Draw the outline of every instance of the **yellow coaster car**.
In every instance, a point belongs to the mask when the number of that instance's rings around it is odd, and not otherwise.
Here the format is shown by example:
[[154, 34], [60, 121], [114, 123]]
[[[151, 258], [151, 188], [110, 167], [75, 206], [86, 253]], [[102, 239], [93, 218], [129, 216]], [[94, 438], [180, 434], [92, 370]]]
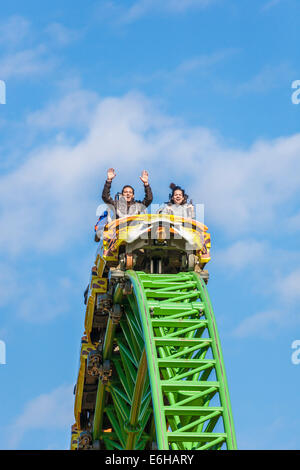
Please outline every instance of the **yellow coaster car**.
[[203, 270], [204, 266], [210, 259], [209, 251], [211, 246], [210, 236], [205, 225], [193, 219], [187, 219], [171, 215], [159, 214], [143, 214], [116, 219], [105, 226], [102, 233], [96, 259], [96, 268], [99, 276], [103, 276], [112, 267], [117, 267], [122, 270], [131, 269], [152, 273], [174, 273], [189, 270]]
[[78, 448], [78, 440], [80, 433], [78, 430], [77, 425], [76, 423], [72, 425], [71, 430], [71, 445], [70, 450], [77, 450]]
[[[106, 327], [109, 315], [117, 320], [119, 313], [113, 304], [110, 289], [110, 279], [115, 276], [122, 276], [126, 270], [131, 269], [147, 273], [166, 274], [174, 274], [185, 271], [195, 270], [207, 281], [207, 272], [203, 269], [210, 258], [211, 239], [206, 226], [198, 221], [170, 215], [160, 214], [143, 214], [117, 219], [105, 225], [103, 231], [96, 234], [100, 240], [92, 270], [86, 297], [85, 329], [81, 344], [80, 365], [75, 391], [75, 400], [74, 411], [76, 423], [72, 429], [72, 448], [88, 448], [90, 438], [88, 434], [93, 427], [93, 415], [99, 378], [103, 381], [111, 372], [110, 368], [105, 369], [106, 365], [101, 366], [103, 342]], [[75, 440], [79, 443], [77, 447]]]
[[78, 433], [79, 432], [86, 429], [87, 425], [91, 420], [94, 407], [97, 390], [98, 376], [98, 366], [102, 360], [101, 356], [101, 352], [99, 349], [99, 343], [90, 343], [87, 338], [87, 336], [83, 336], [81, 341], [80, 364], [78, 376], [75, 391], [74, 414]]
[[96, 330], [96, 334], [99, 328], [106, 328], [107, 319], [106, 310], [101, 310], [100, 305], [101, 294], [105, 294], [107, 291], [107, 278], [103, 278], [97, 275], [92, 275], [91, 281], [89, 287], [87, 303], [85, 319], [85, 333], [89, 342], [94, 342], [94, 330]]
[[85, 334], [89, 342], [93, 343], [95, 338], [99, 338], [99, 334], [106, 326], [108, 313], [111, 308], [110, 297], [107, 293], [109, 272], [113, 274], [128, 269], [132, 269], [149, 273], [174, 273], [191, 270], [198, 271], [207, 282], [208, 273], [202, 269], [210, 259], [210, 236], [205, 225], [195, 220], [178, 217], [172, 215], [154, 214], [144, 214], [117, 219], [105, 226], [101, 236], [99, 247], [96, 254], [96, 259], [92, 270], [87, 297], [87, 304], [85, 318]]

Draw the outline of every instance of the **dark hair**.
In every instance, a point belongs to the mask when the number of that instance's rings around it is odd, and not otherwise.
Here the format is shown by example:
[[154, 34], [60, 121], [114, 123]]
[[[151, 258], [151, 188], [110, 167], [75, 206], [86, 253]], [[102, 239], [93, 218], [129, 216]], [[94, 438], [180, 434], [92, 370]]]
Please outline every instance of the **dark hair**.
[[129, 185], [125, 185], [122, 189], [122, 193], [121, 191], [122, 195], [125, 188], [131, 188], [133, 192], [134, 195], [134, 191], [135, 192], [133, 187]]
[[174, 198], [173, 200], [174, 194], [174, 193], [176, 190], [180, 190], [182, 193], [184, 199], [183, 200], [181, 204], [185, 204], [187, 201], [189, 196], [186, 194], [184, 189], [177, 185], [173, 183], [171, 183], [170, 186], [169, 186], [172, 191], [172, 192], [169, 196], [169, 202], [173, 204], [174, 204]]

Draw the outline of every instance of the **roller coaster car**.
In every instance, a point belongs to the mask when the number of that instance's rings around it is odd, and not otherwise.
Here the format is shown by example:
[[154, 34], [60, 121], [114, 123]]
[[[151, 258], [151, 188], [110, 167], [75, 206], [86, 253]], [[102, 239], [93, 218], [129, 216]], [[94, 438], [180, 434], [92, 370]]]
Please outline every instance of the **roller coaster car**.
[[[112, 315], [112, 297], [113, 279], [117, 280], [123, 277], [125, 270], [130, 269], [147, 273], [174, 274], [184, 271], [197, 271], [204, 281], [208, 282], [208, 272], [203, 268], [210, 259], [210, 236], [205, 225], [197, 221], [169, 215], [159, 214], [144, 214], [117, 219], [105, 225], [100, 238], [96, 259], [91, 271], [90, 281], [85, 293], [86, 312], [85, 317], [85, 333], [88, 343], [102, 342], [100, 338], [104, 335], [109, 315]], [[126, 281], [122, 288], [127, 289]]]
[[203, 268], [210, 259], [209, 249], [211, 245], [210, 236], [205, 225], [195, 220], [164, 214], [144, 214], [116, 219], [104, 227], [97, 252], [96, 267], [99, 276], [107, 277], [110, 268], [122, 271], [131, 269], [147, 273], [170, 274], [194, 270], [202, 273], [205, 280], [208, 281]]
[[204, 268], [210, 257], [210, 237], [206, 226], [197, 221], [164, 214], [129, 216], [103, 225], [101, 232], [96, 230], [100, 243], [85, 294], [86, 313], [85, 320], [85, 331], [81, 341], [80, 364], [75, 391], [74, 415], [76, 423], [72, 426], [71, 449], [126, 450], [181, 450], [236, 449], [236, 443], [225, 371], [214, 315], [204, 282], [207, 278]]
[[76, 386], [74, 391], [75, 397], [74, 412], [76, 423], [76, 432], [87, 431], [91, 428], [93, 417], [93, 408], [96, 396], [99, 371], [98, 370], [98, 365], [101, 361], [101, 343], [89, 343], [87, 336], [83, 336], [81, 341], [80, 366]]

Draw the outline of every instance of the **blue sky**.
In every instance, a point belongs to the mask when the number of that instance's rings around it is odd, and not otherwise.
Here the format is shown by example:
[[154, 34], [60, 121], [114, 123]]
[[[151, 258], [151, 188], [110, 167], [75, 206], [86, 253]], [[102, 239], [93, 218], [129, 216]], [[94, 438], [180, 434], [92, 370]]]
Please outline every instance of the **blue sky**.
[[6, 345], [6, 364], [0, 364], [0, 440], [2, 449], [68, 449], [70, 440], [70, 427], [73, 422], [73, 388], [77, 378], [80, 342], [84, 326], [83, 295], [96, 249], [93, 239], [93, 229], [107, 168], [115, 167], [117, 175], [112, 188], [116, 191], [127, 183], [134, 185], [138, 197], [142, 196], [141, 170], [148, 169], [156, 203], [166, 201], [171, 180], [184, 187], [194, 202], [205, 204], [205, 220], [212, 237], [209, 290], [218, 325], [228, 379], [238, 444], [240, 449], [300, 449], [299, 383], [300, 365], [292, 362], [292, 343], [300, 338], [299, 302], [300, 298], [300, 190], [300, 106], [292, 103], [292, 82], [300, 79], [298, 2], [294, 0], [164, 0], [60, 2], [12, 1], [1, 5], [0, 32], [0, 79], [6, 83], [6, 104], [0, 104], [0, 340]]

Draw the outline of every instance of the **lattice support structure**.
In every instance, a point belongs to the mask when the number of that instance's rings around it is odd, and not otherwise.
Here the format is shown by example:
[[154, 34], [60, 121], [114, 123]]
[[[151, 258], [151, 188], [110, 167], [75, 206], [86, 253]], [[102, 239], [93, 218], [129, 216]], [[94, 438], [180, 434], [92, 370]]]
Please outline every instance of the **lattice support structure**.
[[113, 328], [108, 321], [105, 341], [111, 343], [110, 347], [106, 345], [107, 357], [112, 365], [112, 374], [107, 383], [99, 380], [94, 422], [93, 438], [101, 443], [102, 448], [111, 449], [149, 449], [153, 448], [179, 450], [236, 449], [236, 441], [224, 364], [214, 315], [205, 284], [196, 272], [188, 272], [176, 274], [146, 274], [142, 272], [126, 271], [126, 277], [133, 288], [117, 298], [123, 311], [119, 324]]

